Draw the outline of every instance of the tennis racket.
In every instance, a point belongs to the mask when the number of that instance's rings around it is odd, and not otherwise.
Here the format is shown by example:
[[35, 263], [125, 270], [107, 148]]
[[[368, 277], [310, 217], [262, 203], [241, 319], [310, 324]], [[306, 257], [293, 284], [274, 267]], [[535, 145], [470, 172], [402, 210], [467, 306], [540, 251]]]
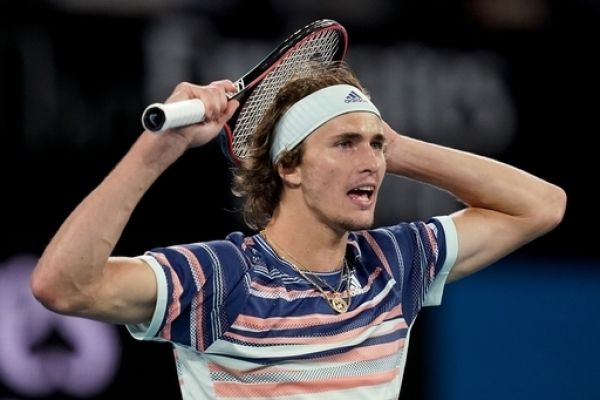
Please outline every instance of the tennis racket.
[[[243, 76], [234, 82], [237, 91], [228, 98], [239, 100], [240, 105], [232, 117], [225, 126], [225, 153], [236, 164], [246, 156], [248, 139], [264, 114], [270, 107], [279, 89], [291, 78], [303, 75], [311, 70], [316, 63], [329, 63], [343, 60], [346, 54], [348, 38], [345, 28], [336, 21], [325, 19], [315, 21], [298, 30], [284, 40], [260, 62]], [[155, 132], [160, 132], [167, 129], [181, 127], [200, 122], [204, 119], [204, 106], [199, 98], [165, 104], [155, 103], [148, 106], [142, 114], [142, 123], [145, 129]]]

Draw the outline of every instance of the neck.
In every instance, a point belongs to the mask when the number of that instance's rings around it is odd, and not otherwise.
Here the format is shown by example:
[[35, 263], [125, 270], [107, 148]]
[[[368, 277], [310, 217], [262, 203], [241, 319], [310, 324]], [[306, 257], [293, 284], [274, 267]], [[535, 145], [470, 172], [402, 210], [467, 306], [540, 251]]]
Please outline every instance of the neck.
[[320, 272], [331, 272], [342, 268], [346, 250], [347, 238], [347, 231], [341, 234], [304, 222], [299, 221], [293, 228], [283, 224], [281, 220], [275, 219], [263, 230], [263, 236], [279, 256], [281, 258], [295, 265], [299, 268], [307, 271]]

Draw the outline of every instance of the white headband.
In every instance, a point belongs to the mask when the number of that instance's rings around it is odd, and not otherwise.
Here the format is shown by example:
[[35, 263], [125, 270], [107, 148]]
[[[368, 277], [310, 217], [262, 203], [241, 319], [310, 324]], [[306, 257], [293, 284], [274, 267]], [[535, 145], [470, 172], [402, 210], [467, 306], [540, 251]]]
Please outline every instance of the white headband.
[[303, 98], [288, 109], [275, 125], [273, 133], [274, 137], [270, 152], [271, 159], [274, 165], [283, 152], [293, 149], [320, 126], [337, 116], [352, 112], [369, 112], [381, 117], [380, 113], [373, 103], [356, 87], [345, 84], [340, 84], [321, 89]]

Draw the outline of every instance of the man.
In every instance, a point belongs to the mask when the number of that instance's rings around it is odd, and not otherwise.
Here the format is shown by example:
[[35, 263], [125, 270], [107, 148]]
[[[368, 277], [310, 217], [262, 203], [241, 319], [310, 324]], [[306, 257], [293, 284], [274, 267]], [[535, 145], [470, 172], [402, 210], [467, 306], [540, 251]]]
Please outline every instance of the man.
[[[234, 192], [245, 197], [244, 217], [249, 226], [261, 232], [250, 237], [236, 231], [223, 240], [157, 248], [137, 258], [110, 256], [136, 204], [161, 173], [188, 149], [212, 141], [239, 104], [225, 95], [235, 89], [230, 81], [214, 82], [204, 87], [181, 83], [167, 101], [200, 98], [206, 105], [206, 122], [157, 135], [145, 131], [117, 166], [73, 211], [45, 250], [32, 277], [33, 294], [47, 307], [56, 312], [124, 324], [137, 339], [169, 341], [173, 344], [183, 398], [254, 399], [261, 398], [312, 399], [365, 398], [396, 399], [400, 391], [410, 328], [422, 306], [440, 304], [444, 283], [471, 274], [554, 228], [562, 219], [567, 199], [562, 189], [514, 167], [484, 157], [412, 139], [394, 132], [385, 122], [353, 73], [341, 64], [291, 82], [282, 89], [253, 135], [250, 155], [235, 172]], [[378, 190], [386, 173], [397, 174], [448, 190], [467, 206], [450, 216], [372, 229]]]

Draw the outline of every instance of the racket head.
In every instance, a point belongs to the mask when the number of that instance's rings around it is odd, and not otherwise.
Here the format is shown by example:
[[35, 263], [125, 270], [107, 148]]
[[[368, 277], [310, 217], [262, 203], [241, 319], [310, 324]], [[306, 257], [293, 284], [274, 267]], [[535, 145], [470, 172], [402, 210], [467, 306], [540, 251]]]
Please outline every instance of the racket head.
[[298, 77], [308, 73], [314, 69], [315, 63], [324, 64], [342, 61], [346, 55], [348, 44], [348, 37], [346, 29], [338, 22], [328, 19], [321, 19], [313, 22], [298, 30], [288, 37], [253, 68], [235, 83], [239, 91], [231, 97], [241, 102], [236, 112], [224, 127], [226, 157], [235, 164], [239, 164], [246, 156], [250, 137], [265, 113], [270, 107], [279, 89], [292, 78]]

